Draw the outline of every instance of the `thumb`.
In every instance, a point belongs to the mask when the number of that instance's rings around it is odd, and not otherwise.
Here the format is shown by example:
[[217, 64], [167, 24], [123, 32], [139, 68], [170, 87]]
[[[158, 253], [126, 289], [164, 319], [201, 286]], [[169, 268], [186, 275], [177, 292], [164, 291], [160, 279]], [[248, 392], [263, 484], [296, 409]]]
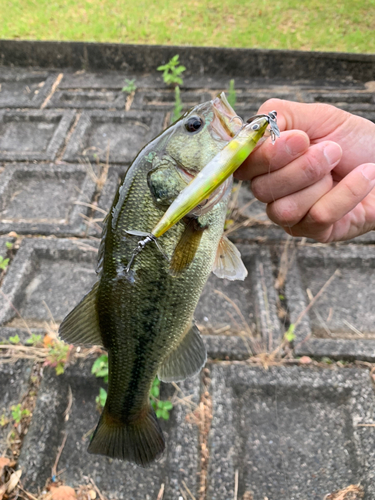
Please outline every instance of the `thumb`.
[[324, 138], [331, 133], [346, 120], [350, 115], [346, 112], [328, 104], [316, 103], [301, 103], [273, 98], [263, 103], [259, 109], [258, 113], [268, 113], [274, 110], [277, 112], [277, 122], [281, 131], [298, 129], [307, 133], [311, 141]]

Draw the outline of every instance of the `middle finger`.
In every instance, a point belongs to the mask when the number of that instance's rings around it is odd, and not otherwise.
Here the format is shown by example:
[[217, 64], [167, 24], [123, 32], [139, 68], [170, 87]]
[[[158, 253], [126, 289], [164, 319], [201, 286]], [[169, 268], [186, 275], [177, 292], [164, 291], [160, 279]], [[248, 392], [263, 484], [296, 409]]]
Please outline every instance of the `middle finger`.
[[325, 176], [337, 165], [341, 158], [342, 152], [341, 148], [337, 143], [326, 141], [310, 147], [307, 152], [281, 169], [254, 178], [251, 183], [251, 188], [256, 198], [265, 203], [269, 203], [302, 190], [314, 184], [319, 181]]

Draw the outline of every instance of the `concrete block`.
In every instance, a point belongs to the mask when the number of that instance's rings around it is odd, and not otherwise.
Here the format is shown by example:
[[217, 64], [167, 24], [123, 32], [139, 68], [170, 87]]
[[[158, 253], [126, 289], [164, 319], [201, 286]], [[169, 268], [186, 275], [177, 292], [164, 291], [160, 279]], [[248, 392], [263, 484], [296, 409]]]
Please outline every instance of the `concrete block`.
[[124, 109], [126, 100], [126, 94], [120, 90], [115, 91], [111, 90], [107, 90], [99, 89], [101, 90], [92, 89], [85, 91], [81, 90], [60, 90], [55, 92], [48, 104], [48, 108], [89, 108], [93, 109], [97, 108], [102, 109], [112, 108], [117, 109]]
[[371, 278], [375, 271], [375, 250], [373, 246], [351, 245], [342, 245], [338, 247], [316, 245], [297, 247], [295, 263], [288, 272], [285, 288], [285, 293], [288, 306], [290, 323], [294, 323], [309, 304], [307, 289], [315, 296], [326, 284], [331, 279], [324, 292], [311, 309], [304, 315], [296, 328], [295, 350], [298, 354], [302, 354], [374, 360], [375, 338], [375, 319], [373, 305], [375, 297]]
[[[149, 90], [145, 91], [137, 91], [132, 105], [132, 109], [145, 109], [143, 110], [151, 109], [167, 111], [173, 110], [175, 101], [175, 94], [173, 89], [166, 89], [168, 90], [152, 91]], [[180, 95], [184, 112], [197, 105], [213, 99], [213, 94], [203, 91], [187, 91], [182, 89]]]
[[9, 164], [0, 175], [0, 232], [14, 231], [20, 234], [49, 234], [72, 235], [84, 235], [87, 229], [85, 221], [81, 214], [87, 215], [89, 208], [83, 204], [90, 204], [94, 195], [96, 186], [84, 165], [19, 165]]
[[[97, 242], [88, 240], [39, 239], [24, 239], [3, 282], [1, 289], [3, 293], [0, 296], [0, 325], [25, 329], [24, 320], [30, 328], [41, 328], [53, 318], [58, 324], [90, 289], [97, 279], [95, 273], [97, 253]], [[23, 320], [17, 314], [12, 305], [18, 310]]]
[[161, 131], [163, 123], [163, 113], [155, 113], [151, 114], [138, 112], [102, 112], [84, 112], [81, 117], [74, 132], [71, 137], [64, 155], [63, 159], [67, 161], [76, 161], [80, 158], [85, 157], [91, 160], [99, 159], [104, 162], [106, 161], [107, 151], [109, 151], [109, 163], [130, 163], [142, 147], [152, 140]]
[[42, 104], [49, 93], [56, 78], [57, 74], [52, 73], [45, 71], [36, 70], [32, 71], [23, 70], [8, 69], [2, 68], [0, 76], [0, 108], [39, 108]]
[[280, 325], [277, 317], [276, 298], [273, 282], [271, 259], [268, 248], [262, 248], [256, 245], [237, 246], [241, 253], [242, 259], [248, 271], [248, 276], [243, 282], [223, 280], [211, 274], [199, 301], [195, 315], [198, 326], [204, 334], [219, 335], [240, 335], [244, 340], [249, 350], [256, 352], [273, 349], [279, 344], [281, 336]]
[[326, 494], [360, 482], [366, 493], [365, 499], [375, 499], [375, 434], [373, 428], [360, 425], [374, 422], [375, 398], [368, 371], [355, 369], [335, 370], [317, 370], [295, 367], [271, 367], [266, 370], [242, 364], [212, 365], [211, 374], [212, 409], [213, 417], [209, 439], [210, 461], [207, 500], [233, 500], [237, 476], [238, 480], [237, 498], [243, 498], [244, 492], [251, 492], [254, 500], [274, 499], [281, 500], [322, 500]]
[[59, 150], [63, 145], [67, 133], [73, 121], [74, 116], [74, 112], [70, 111], [61, 112], [57, 111], [0, 111], [0, 160], [9, 161], [17, 161], [40, 160], [45, 161], [54, 160]]
[[[67, 368], [64, 374], [58, 377], [51, 371], [46, 372], [40, 388], [39, 395], [32, 422], [25, 440], [18, 465], [24, 469], [23, 484], [32, 492], [44, 486], [46, 479], [50, 476], [57, 452], [65, 433], [68, 437], [57, 468], [62, 471], [61, 478], [66, 484], [74, 487], [88, 483], [84, 476], [91, 476], [106, 498], [120, 500], [154, 500], [158, 495], [161, 485], [165, 484], [164, 500], [174, 500], [181, 497], [180, 490], [187, 492], [182, 481], [186, 483], [193, 495], [197, 495], [199, 462], [198, 455], [198, 428], [187, 421], [186, 416], [191, 410], [189, 406], [177, 405], [172, 409], [169, 422], [161, 422], [167, 445], [165, 453], [159, 461], [146, 469], [124, 462], [97, 455], [87, 454], [89, 439], [99, 419], [99, 413], [96, 407], [95, 399], [102, 384], [90, 373], [93, 360], [87, 359]], [[199, 377], [180, 384], [183, 396], [188, 396], [194, 407], [199, 401]], [[72, 392], [72, 405], [68, 420], [64, 419], [63, 412], [67, 408], [69, 387]], [[168, 384], [161, 387], [161, 397], [165, 399], [174, 392], [172, 387]], [[49, 415], [48, 422], [44, 422], [45, 413]]]

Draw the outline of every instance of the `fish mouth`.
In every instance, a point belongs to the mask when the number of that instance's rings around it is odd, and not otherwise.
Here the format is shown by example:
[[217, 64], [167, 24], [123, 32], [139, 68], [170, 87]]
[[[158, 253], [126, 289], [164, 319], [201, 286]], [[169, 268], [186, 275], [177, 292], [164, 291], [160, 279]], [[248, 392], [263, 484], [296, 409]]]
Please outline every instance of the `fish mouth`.
[[222, 140], [228, 142], [240, 131], [243, 126], [243, 121], [235, 112], [229, 103], [223, 91], [220, 95], [215, 98], [212, 102], [214, 113], [214, 118], [211, 123], [211, 127], [214, 133]]

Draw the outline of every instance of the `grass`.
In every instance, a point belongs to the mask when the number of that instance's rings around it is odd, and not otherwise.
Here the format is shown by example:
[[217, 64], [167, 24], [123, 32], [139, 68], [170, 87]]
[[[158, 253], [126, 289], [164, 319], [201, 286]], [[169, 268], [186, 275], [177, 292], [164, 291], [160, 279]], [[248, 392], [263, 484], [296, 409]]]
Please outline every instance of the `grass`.
[[260, 0], [256, 2], [247, 0], [209, 0], [205, 2], [195, 0], [178, 4], [169, 0], [158, 2], [143, 0], [136, 2], [119, 0], [36, 0], [2, 0], [0, 12], [0, 38], [13, 39], [64, 40], [152, 44], [248, 47], [283, 49], [322, 50], [375, 53], [375, 0], [312, 0], [303, 4], [297, 0]]

